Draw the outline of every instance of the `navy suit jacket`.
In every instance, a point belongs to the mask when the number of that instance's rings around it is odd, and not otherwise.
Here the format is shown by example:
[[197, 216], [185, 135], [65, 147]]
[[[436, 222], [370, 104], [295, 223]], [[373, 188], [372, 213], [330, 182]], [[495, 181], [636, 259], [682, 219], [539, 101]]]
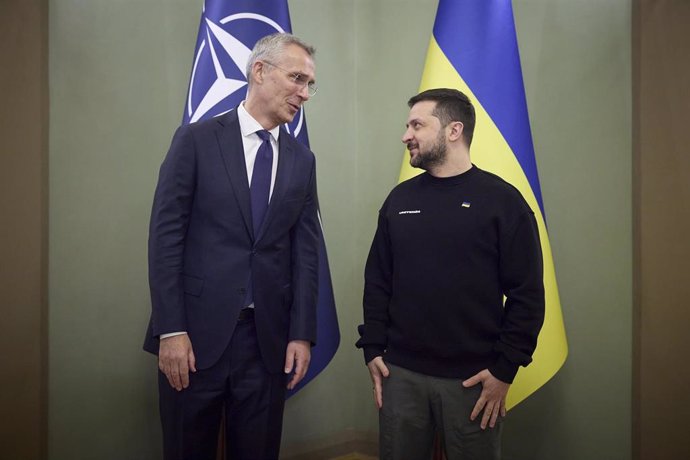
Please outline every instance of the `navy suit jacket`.
[[160, 334], [186, 330], [191, 340], [198, 369], [208, 368], [215, 363], [228, 345], [246, 298], [246, 288], [251, 270], [254, 287], [255, 322], [261, 355], [270, 372], [281, 372], [284, 366], [286, 346], [289, 340], [306, 340], [315, 344], [319, 227], [314, 154], [281, 128], [279, 139], [279, 159], [273, 192], [261, 229], [253, 229], [248, 179], [237, 112], [233, 110], [223, 116], [179, 127], [160, 170], [152, 211], [149, 236], [149, 279], [152, 302], [152, 313], [144, 345], [145, 350], [157, 354]]

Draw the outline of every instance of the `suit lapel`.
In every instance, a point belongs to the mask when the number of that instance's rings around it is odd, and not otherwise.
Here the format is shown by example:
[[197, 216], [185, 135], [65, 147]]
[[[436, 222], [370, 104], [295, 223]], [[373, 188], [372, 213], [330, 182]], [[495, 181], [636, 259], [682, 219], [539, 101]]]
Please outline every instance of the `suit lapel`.
[[268, 208], [263, 222], [256, 239], [258, 240], [263, 235], [273, 219], [275, 215], [280, 209], [282, 200], [283, 200], [289, 187], [290, 180], [294, 166], [295, 160], [292, 143], [295, 142], [289, 133], [281, 127], [279, 139], [279, 150], [278, 163], [275, 182]]
[[252, 239], [254, 234], [252, 228], [251, 205], [249, 187], [243, 146], [240, 128], [236, 109], [218, 118], [218, 122], [220, 126], [217, 133], [220, 149], [226, 172], [228, 176], [247, 231]]

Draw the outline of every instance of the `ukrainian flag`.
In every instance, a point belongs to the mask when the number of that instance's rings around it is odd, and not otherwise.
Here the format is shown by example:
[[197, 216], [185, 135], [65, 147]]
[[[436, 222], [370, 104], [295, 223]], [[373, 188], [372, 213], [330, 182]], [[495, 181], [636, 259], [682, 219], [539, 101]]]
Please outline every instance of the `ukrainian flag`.
[[[511, 2], [507, 0], [440, 0], [419, 92], [434, 88], [455, 88], [468, 95], [475, 106], [477, 118], [471, 151], [472, 162], [482, 169], [495, 173], [519, 189], [535, 213], [539, 227], [544, 261], [544, 282], [546, 298], [545, 319], [531, 365], [520, 369], [508, 394], [506, 405], [508, 409], [515, 406], [548, 381], [564, 363], [568, 350], [553, 262], [548, 236], [529, 123]], [[400, 182], [422, 172], [409, 166], [409, 154], [406, 150], [400, 175]]]

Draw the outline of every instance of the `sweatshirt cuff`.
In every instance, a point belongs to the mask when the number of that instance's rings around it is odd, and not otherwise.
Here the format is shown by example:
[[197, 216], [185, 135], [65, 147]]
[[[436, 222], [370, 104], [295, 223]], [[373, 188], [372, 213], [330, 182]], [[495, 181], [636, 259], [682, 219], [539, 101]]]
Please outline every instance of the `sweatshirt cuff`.
[[382, 347], [370, 346], [366, 346], [368, 347], [364, 347], [364, 357], [365, 365], [375, 358], [384, 355], [385, 349]]
[[501, 354], [494, 364], [488, 369], [494, 377], [508, 384], [512, 384], [519, 367], [519, 365], [507, 360], [503, 354]]

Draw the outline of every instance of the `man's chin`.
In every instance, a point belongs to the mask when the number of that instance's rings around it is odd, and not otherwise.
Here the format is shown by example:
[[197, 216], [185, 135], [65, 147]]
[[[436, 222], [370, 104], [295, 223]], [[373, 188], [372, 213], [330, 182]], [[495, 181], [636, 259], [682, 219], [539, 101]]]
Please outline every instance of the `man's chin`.
[[296, 107], [291, 105], [289, 105], [287, 111], [287, 116], [289, 116], [291, 120], [291, 122], [298, 113], [299, 113], [300, 109], [300, 107]]
[[296, 113], [292, 114], [288, 113], [283, 117], [282, 124], [285, 124], [292, 123], [296, 115]]

